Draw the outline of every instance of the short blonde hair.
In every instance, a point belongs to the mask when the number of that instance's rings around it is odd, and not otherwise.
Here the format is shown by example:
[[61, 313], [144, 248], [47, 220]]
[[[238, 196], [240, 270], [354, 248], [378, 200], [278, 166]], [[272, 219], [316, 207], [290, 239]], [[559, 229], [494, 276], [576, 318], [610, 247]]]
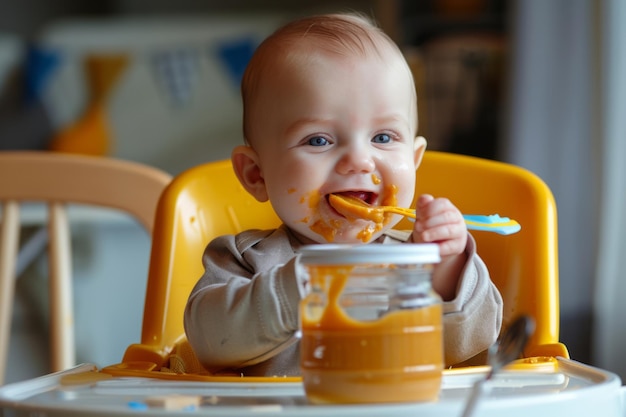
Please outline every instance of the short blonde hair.
[[[372, 54], [382, 56], [383, 51], [391, 51], [401, 57], [402, 61], [406, 63], [403, 54], [395, 43], [378, 27], [364, 15], [356, 14], [327, 14], [303, 18], [293, 21], [278, 29], [261, 43], [250, 60], [242, 79], [241, 90], [243, 105], [243, 130], [244, 138], [248, 144], [251, 130], [250, 114], [253, 100], [258, 90], [258, 86], [271, 70], [278, 57], [285, 57], [304, 42], [322, 51], [347, 56], [366, 57]], [[415, 88], [413, 78], [407, 63], [406, 67], [411, 81], [411, 87], [415, 93]]]

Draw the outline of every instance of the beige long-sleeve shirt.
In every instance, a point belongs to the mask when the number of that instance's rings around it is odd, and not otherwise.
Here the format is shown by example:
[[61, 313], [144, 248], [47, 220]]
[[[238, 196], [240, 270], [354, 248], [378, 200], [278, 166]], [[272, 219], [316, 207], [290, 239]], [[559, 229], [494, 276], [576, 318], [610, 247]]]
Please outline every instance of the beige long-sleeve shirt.
[[[297, 249], [303, 245], [313, 243], [296, 235], [284, 225], [274, 230], [253, 230], [217, 238], [208, 245], [203, 256], [205, 272], [192, 291], [187, 304], [184, 317], [186, 335], [196, 355], [208, 371], [236, 370], [246, 375], [299, 375], [299, 355], [297, 331], [299, 327], [298, 310], [300, 301], [304, 295], [305, 274], [298, 260]], [[475, 243], [470, 234], [466, 250], [468, 260], [460, 279], [456, 296], [453, 300], [443, 303], [444, 345], [446, 365], [453, 365], [469, 359], [487, 349], [496, 339], [499, 333], [502, 319], [502, 298], [490, 279], [486, 266], [476, 253]], [[397, 239], [384, 235], [372, 244], [398, 243]]]

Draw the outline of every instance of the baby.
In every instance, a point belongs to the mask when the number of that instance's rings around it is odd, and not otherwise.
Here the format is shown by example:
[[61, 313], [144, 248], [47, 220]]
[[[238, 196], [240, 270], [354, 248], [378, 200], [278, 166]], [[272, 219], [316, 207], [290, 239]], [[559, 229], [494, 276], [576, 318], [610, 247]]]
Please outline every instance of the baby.
[[189, 341], [201, 363], [210, 371], [235, 370], [246, 375], [295, 375], [299, 373], [298, 338], [298, 305], [305, 292], [306, 278], [297, 253], [301, 245], [319, 243], [360, 243], [437, 242], [442, 259], [433, 272], [433, 287], [444, 300], [444, 341], [446, 365], [453, 365], [472, 358], [489, 347], [499, 334], [502, 316], [502, 300], [477, 252], [460, 212], [448, 199], [422, 195], [417, 200], [414, 230], [403, 233], [392, 229], [401, 216], [388, 216], [380, 223], [344, 217], [328, 203], [330, 193], [356, 197], [372, 205], [392, 204], [407, 207], [413, 201], [417, 169], [427, 146], [424, 138], [417, 136], [417, 100], [412, 74], [399, 48], [367, 19], [354, 15], [324, 15], [297, 20], [279, 29], [259, 46], [248, 66], [242, 82], [245, 146], [237, 146], [232, 153], [233, 167], [243, 187], [259, 201], [269, 201], [284, 224], [274, 230], [249, 230], [236, 235], [222, 236], [209, 243], [203, 256], [205, 272], [191, 293], [185, 312], [185, 329]]

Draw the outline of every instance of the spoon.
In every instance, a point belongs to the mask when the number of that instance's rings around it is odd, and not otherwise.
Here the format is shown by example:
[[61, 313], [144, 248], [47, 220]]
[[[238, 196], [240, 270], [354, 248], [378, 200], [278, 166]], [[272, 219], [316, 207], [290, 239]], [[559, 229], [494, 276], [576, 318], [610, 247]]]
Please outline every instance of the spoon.
[[485, 378], [477, 380], [474, 384], [470, 396], [465, 406], [462, 417], [470, 417], [472, 414], [481, 395], [484, 391], [484, 385], [488, 381], [505, 366], [514, 360], [519, 358], [535, 328], [535, 322], [530, 316], [522, 315], [512, 322], [501, 336], [488, 350], [488, 362], [490, 369]]
[[[341, 214], [348, 218], [360, 218], [372, 221], [376, 223], [382, 223], [384, 219], [384, 214], [388, 212], [402, 215], [411, 219], [416, 219], [415, 209], [392, 206], [373, 206], [358, 198], [346, 195], [330, 194], [329, 199], [330, 205]], [[522, 228], [517, 221], [504, 217], [497, 215], [465, 215], [463, 216], [468, 229], [475, 230], [489, 231], [505, 235], [516, 233]]]

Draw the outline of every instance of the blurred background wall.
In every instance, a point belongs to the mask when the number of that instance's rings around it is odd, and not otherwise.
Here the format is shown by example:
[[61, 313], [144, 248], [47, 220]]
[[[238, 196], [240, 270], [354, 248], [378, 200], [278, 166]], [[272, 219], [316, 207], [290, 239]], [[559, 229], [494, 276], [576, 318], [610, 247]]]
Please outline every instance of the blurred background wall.
[[623, 22], [626, 17], [626, 3], [618, 0], [595, 0], [551, 1], [531, 0], [516, 2], [511, 12], [512, 20], [511, 64], [509, 73], [508, 124], [503, 136], [506, 146], [503, 158], [531, 169], [543, 178], [553, 190], [557, 203], [559, 215], [559, 239], [561, 320], [562, 340], [569, 346], [572, 357], [615, 371], [626, 381], [626, 335], [624, 329], [626, 282], [623, 278], [626, 229], [626, 166], [626, 76], [626, 51], [623, 46], [626, 38]]
[[[429, 139], [429, 148], [499, 159], [525, 166], [543, 178], [554, 192], [559, 212], [561, 303], [561, 337], [574, 359], [612, 369], [626, 379], [626, 365], [620, 354], [626, 347], [619, 321], [621, 296], [626, 295], [620, 260], [626, 234], [623, 171], [625, 128], [624, 53], [620, 48], [626, 37], [618, 22], [626, 20], [625, 4], [619, 0], [444, 0], [263, 1], [241, 0], [222, 1], [60, 0], [7, 0], [0, 2], [0, 149], [44, 148], [100, 153], [151, 164], [175, 174], [200, 162], [228, 157], [233, 146], [241, 143], [239, 79], [253, 48], [279, 24], [296, 16], [322, 12], [355, 10], [371, 15], [402, 48], [415, 74], [419, 100], [420, 133]], [[83, 261], [75, 267], [77, 294], [79, 359], [105, 365], [120, 361], [124, 348], [139, 337], [150, 238], [127, 219], [107, 220], [99, 227], [79, 227], [72, 241], [83, 252]], [[34, 264], [20, 279], [13, 329], [22, 334], [12, 346], [14, 381], [45, 371], [45, 354], [22, 348], [35, 339], [45, 346], [45, 324], [36, 305], [46, 302], [42, 296], [41, 266]], [[108, 302], [117, 296], [127, 308], [110, 311]], [[99, 123], [88, 117], [93, 111], [105, 114]], [[99, 303], [86, 303], [95, 293], [103, 294]], [[114, 244], [122, 237], [128, 248]]]

